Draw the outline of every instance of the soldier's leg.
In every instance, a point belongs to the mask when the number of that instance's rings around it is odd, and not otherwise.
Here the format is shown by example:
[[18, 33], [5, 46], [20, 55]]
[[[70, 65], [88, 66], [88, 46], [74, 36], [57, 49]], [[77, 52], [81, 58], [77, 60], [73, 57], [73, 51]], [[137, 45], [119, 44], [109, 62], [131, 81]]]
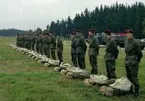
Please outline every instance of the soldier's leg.
[[48, 47], [44, 46], [44, 55], [47, 56], [47, 48]]
[[79, 66], [81, 69], [85, 69], [86, 68], [85, 63], [85, 55], [83, 54], [78, 54], [78, 60]]
[[108, 67], [110, 76], [110, 80], [112, 78], [116, 78], [115, 67], [115, 60], [113, 61], [108, 61]]
[[82, 67], [80, 61], [80, 54], [77, 54], [77, 60], [79, 69], [80, 68]]
[[[132, 82], [131, 71], [129, 66], [125, 66], [126, 71], [126, 75], [128, 79]], [[133, 93], [133, 87], [131, 87], [129, 92], [132, 93]]]
[[76, 68], [78, 66], [77, 61], [77, 57], [76, 53], [72, 53], [71, 55], [71, 59], [73, 63], [73, 64]]
[[109, 70], [108, 61], [105, 61], [106, 69], [107, 77], [110, 78], [110, 74]]
[[63, 63], [62, 52], [57, 52], [57, 55], [59, 62], [60, 60], [59, 65], [61, 64], [62, 61]]
[[133, 86], [133, 90], [134, 94], [138, 94], [134, 96], [138, 96], [140, 87], [138, 79], [138, 65], [135, 66], [131, 66], [130, 70], [131, 68], [131, 74]]
[[50, 49], [47, 49], [47, 58], [50, 58]]
[[37, 53], [39, 53], [39, 47], [37, 43], [36, 48]]
[[36, 44], [32, 44], [32, 49], [34, 52], [34, 45]]
[[126, 71], [126, 75], [128, 79], [132, 82], [131, 71], [129, 66], [125, 66]]
[[51, 53], [52, 59], [56, 60], [56, 58], [55, 49], [51, 49]]
[[39, 44], [39, 48], [38, 53], [41, 54], [41, 48]]
[[43, 47], [41, 43], [40, 48], [40, 54], [43, 55]]
[[98, 72], [97, 61], [97, 57], [95, 55], [91, 55], [89, 58], [91, 66], [92, 67], [91, 74], [97, 74]]

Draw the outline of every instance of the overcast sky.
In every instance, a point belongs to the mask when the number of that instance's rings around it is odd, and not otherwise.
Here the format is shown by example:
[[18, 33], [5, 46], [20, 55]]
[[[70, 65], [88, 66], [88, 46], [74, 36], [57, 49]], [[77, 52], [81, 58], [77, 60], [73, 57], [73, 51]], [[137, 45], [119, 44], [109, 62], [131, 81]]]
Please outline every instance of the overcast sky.
[[[97, 6], [102, 5], [100, 4], [106, 5], [110, 5], [118, 1], [118, 3], [130, 4], [134, 3], [139, 0], [0, 0], [0, 29], [6, 28], [4, 29], [11, 28], [15, 28], [27, 30], [28, 29], [36, 29], [38, 26], [44, 29], [46, 25], [52, 21], [52, 20], [55, 21], [58, 19], [67, 18], [67, 16], [71, 16], [72, 18], [74, 17], [76, 13], [80, 13], [82, 10], [83, 12], [86, 7], [90, 10], [92, 10]], [[145, 0], [141, 0], [140, 1], [145, 3]]]

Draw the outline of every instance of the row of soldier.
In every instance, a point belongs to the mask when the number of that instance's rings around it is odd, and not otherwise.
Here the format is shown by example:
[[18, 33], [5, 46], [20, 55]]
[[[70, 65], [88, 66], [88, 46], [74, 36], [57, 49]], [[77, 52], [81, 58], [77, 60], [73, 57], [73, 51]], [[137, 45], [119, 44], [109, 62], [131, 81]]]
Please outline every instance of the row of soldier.
[[55, 60], [56, 60], [56, 52], [57, 50], [57, 55], [60, 62], [60, 63], [63, 62], [62, 53], [63, 49], [63, 45], [62, 41], [60, 37], [57, 38], [57, 42], [56, 39], [56, 38], [54, 34], [51, 33], [53, 32], [47, 31], [43, 32], [45, 33], [31, 34], [27, 34], [17, 35], [17, 39], [16, 43], [18, 47], [26, 48], [26, 49], [34, 51], [42, 55], [44, 55], [48, 57], [46, 58], [51, 58]]
[[[45, 32], [47, 33], [36, 35], [37, 36], [33, 35], [19, 36], [17, 38], [17, 45], [21, 47], [25, 47], [28, 49], [35, 50], [36, 48], [36, 52], [41, 53], [39, 54], [44, 54], [49, 58], [50, 58], [50, 54], [51, 52], [52, 59], [56, 60], [55, 52], [57, 48], [57, 53], [60, 64], [63, 60], [62, 57], [63, 49], [63, 45], [62, 41], [58, 36], [57, 40], [57, 42], [55, 37], [50, 31], [49, 33]], [[126, 45], [125, 48], [126, 57], [125, 58], [125, 66], [127, 78], [133, 83], [133, 86], [130, 92], [137, 96], [139, 95], [139, 88], [140, 88], [138, 80], [138, 73], [139, 63], [142, 57], [142, 53], [139, 45], [137, 41], [134, 39], [133, 34], [133, 30], [129, 29], [130, 30], [126, 30], [125, 34], [126, 34], [128, 40]], [[86, 50], [87, 50], [86, 40], [80, 30], [79, 30], [74, 33], [71, 33], [70, 35], [72, 40], [71, 47], [71, 60], [74, 66], [79, 68], [84, 69], [86, 68], [85, 61]], [[117, 58], [119, 53], [116, 42], [115, 41], [112, 37], [111, 39], [111, 32], [110, 30], [106, 30], [105, 32], [106, 36], [106, 51], [104, 57], [106, 68], [107, 75], [109, 79], [114, 79], [116, 78], [115, 67], [115, 61]], [[88, 31], [88, 35], [89, 37], [87, 41], [89, 44], [89, 48], [88, 52], [90, 64], [92, 68], [91, 73], [92, 74], [98, 74], [97, 57], [99, 54], [99, 45], [98, 40], [95, 34], [96, 33], [95, 30], [91, 29]], [[23, 37], [25, 41], [22, 42], [24, 42], [22, 45], [21, 41], [22, 41], [21, 37]]]

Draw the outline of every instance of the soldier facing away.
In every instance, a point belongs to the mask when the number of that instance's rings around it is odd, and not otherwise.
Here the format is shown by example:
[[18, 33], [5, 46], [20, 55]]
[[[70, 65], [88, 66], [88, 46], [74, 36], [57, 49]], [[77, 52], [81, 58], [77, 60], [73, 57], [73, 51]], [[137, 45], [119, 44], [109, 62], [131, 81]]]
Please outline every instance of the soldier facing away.
[[77, 60], [80, 68], [83, 69], [87, 68], [86, 67], [85, 62], [85, 56], [86, 50], [87, 48], [85, 39], [81, 32], [82, 31], [77, 31], [76, 34], [77, 35], [76, 46]]
[[125, 58], [125, 65], [127, 78], [132, 82], [133, 86], [134, 87], [132, 87], [130, 92], [134, 94], [135, 97], [139, 96], [139, 90], [140, 86], [138, 80], [138, 74], [139, 64], [141, 60], [142, 56], [142, 54], [140, 46], [136, 39], [134, 39], [133, 34], [133, 30], [129, 29], [130, 30], [126, 30], [125, 33], [128, 40], [127, 41], [125, 48], [126, 57]]
[[118, 53], [119, 52], [117, 46], [116, 42], [114, 42], [116, 41], [111, 38], [111, 31], [110, 30], [106, 30], [105, 32], [107, 40], [106, 41], [106, 52], [104, 58], [106, 66], [107, 75], [109, 79], [111, 79], [116, 78], [115, 67], [115, 59], [117, 59]]
[[95, 30], [91, 29], [90, 29], [88, 33], [89, 35], [89, 53], [88, 51], [89, 56], [89, 60], [92, 67], [91, 74], [98, 74], [98, 70], [97, 61], [97, 57], [99, 50], [99, 45], [97, 37], [95, 35]]
[[72, 40], [71, 45], [71, 60], [74, 66], [77, 67], [78, 65], [77, 60], [76, 47], [76, 39], [77, 41], [76, 37], [76, 33], [74, 32], [70, 34], [71, 40]]

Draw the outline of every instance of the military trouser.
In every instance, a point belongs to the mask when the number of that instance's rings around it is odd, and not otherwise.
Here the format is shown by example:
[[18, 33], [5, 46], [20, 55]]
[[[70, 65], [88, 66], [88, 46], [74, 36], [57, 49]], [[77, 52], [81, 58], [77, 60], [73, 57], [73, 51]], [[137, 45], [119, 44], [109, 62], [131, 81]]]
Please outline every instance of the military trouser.
[[45, 47], [44, 45], [44, 54], [48, 57], [46, 58], [50, 58], [50, 47], [46, 45]]
[[74, 66], [77, 67], [78, 66], [77, 61], [77, 54], [75, 53], [71, 53], [71, 61], [72, 61]]
[[81, 69], [85, 69], [86, 68], [85, 63], [85, 54], [81, 53], [78, 53], [77, 55], [77, 59], [79, 66]]
[[39, 50], [39, 44], [37, 42], [36, 47], [36, 52], [39, 53], [40, 53]]
[[59, 66], [63, 61], [62, 52], [57, 52], [57, 56], [59, 61]]
[[32, 44], [31, 47], [31, 48], [34, 52], [34, 45], [36, 44]]
[[39, 51], [42, 56], [43, 54], [43, 45], [41, 44], [39, 44]]
[[25, 45], [26, 50], [27, 49], [29, 49], [29, 46], [27, 42]]
[[98, 74], [98, 70], [97, 61], [97, 56], [95, 55], [90, 55], [89, 57], [90, 63], [92, 67], [91, 74]]
[[115, 60], [109, 60], [111, 61], [106, 61], [105, 64], [106, 64], [107, 76], [109, 79], [114, 78], [116, 78], [115, 67]]
[[57, 49], [51, 48], [51, 55], [52, 59], [56, 60], [56, 56], [55, 51]]
[[127, 78], [131, 81], [133, 85], [132, 89], [131, 89], [133, 93], [138, 93], [139, 91], [140, 86], [138, 80], [138, 65], [133, 65], [135, 66], [125, 66], [126, 68], [126, 72]]

